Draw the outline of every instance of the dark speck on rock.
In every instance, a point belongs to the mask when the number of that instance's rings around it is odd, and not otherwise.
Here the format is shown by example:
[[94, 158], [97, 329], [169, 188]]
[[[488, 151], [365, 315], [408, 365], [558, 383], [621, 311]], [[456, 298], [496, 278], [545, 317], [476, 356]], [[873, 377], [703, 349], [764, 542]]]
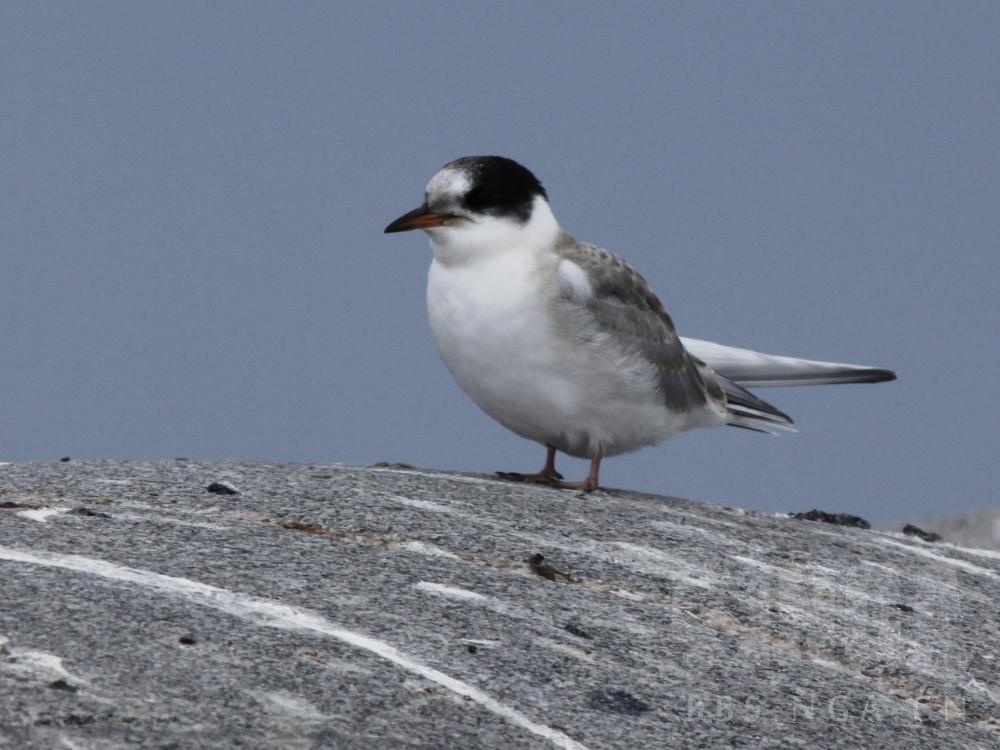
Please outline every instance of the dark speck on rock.
[[591, 691], [589, 703], [591, 708], [614, 713], [629, 715], [638, 715], [651, 710], [649, 705], [625, 691], [607, 689]]
[[925, 531], [911, 524], [906, 524], [902, 529], [903, 534], [916, 537], [926, 542], [933, 543], [943, 541], [943, 537], [937, 533]]
[[178, 642], [183, 645], [193, 645], [197, 643], [196, 639], [190, 635], [184, 635], [178, 638]]
[[564, 629], [571, 634], [577, 637], [587, 639], [592, 639], [591, 635], [580, 627], [577, 623], [571, 621], [564, 624]]
[[911, 613], [914, 612], [913, 607], [903, 603], [894, 603], [889, 605], [900, 610], [907, 613]]
[[816, 509], [807, 512], [791, 513], [791, 517], [802, 520], [817, 521], [836, 525], [866, 529], [870, 529], [871, 525], [868, 521], [858, 516], [844, 513], [831, 513]]
[[224, 495], [234, 495], [239, 494], [239, 491], [232, 485], [226, 482], [213, 482], [205, 489], [209, 492]]
[[476, 654], [478, 650], [477, 646], [473, 644], [469, 644], [468, 643], [467, 648], [468, 653], [472, 654]]
[[549, 580], [556, 581], [556, 580], [567, 581], [571, 580], [570, 576], [559, 571], [545, 561], [545, 557], [541, 553], [536, 553], [527, 560], [529, 567], [533, 573]]
[[64, 679], [58, 679], [48, 684], [48, 687], [54, 689], [70, 692], [77, 692], [79, 688], [69, 683]]
[[70, 511], [71, 514], [89, 517], [108, 519], [113, 518], [110, 514], [99, 512], [83, 506], [79, 506]]

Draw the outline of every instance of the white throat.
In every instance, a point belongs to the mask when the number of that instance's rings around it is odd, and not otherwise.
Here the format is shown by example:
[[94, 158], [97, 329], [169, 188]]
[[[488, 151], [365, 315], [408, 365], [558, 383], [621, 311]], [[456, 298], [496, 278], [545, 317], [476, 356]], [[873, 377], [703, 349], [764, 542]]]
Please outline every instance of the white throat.
[[442, 265], [451, 266], [474, 264], [506, 253], [519, 252], [538, 253], [553, 247], [561, 229], [546, 200], [540, 196], [535, 196], [530, 217], [524, 224], [510, 218], [479, 215], [473, 223], [464, 221], [427, 231], [435, 260]]

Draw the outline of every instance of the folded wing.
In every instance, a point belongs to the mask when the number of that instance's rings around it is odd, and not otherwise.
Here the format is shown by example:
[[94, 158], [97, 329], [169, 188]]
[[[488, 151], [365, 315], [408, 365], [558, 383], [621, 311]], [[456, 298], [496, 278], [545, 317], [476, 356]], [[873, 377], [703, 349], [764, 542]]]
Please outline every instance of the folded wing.
[[562, 303], [577, 317], [576, 335], [596, 346], [609, 344], [628, 357], [637, 357], [656, 368], [664, 406], [681, 413], [703, 408], [710, 400], [723, 401], [723, 393], [714, 381], [703, 379], [698, 365], [685, 350], [665, 309], [642, 277], [626, 262], [607, 250], [563, 235], [556, 249], [561, 259], [556, 269]]
[[560, 298], [582, 321], [576, 332], [596, 345], [605, 338], [613, 342], [616, 349], [637, 356], [655, 367], [659, 376], [659, 391], [666, 407], [679, 412], [698, 410], [711, 402], [724, 406], [729, 425], [765, 432], [794, 430], [790, 417], [745, 388], [756, 387], [878, 382], [896, 379], [895, 373], [886, 369], [765, 354], [702, 340], [679, 337], [665, 309], [640, 275], [618, 256], [594, 245], [578, 242], [566, 235], [556, 247], [561, 260], [557, 267]]

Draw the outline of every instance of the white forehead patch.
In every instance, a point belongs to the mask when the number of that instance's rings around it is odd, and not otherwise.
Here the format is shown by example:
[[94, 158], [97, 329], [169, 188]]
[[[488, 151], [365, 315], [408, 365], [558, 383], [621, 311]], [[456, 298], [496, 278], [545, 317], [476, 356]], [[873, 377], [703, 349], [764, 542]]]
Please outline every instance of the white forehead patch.
[[444, 197], [451, 198], [456, 198], [467, 193], [471, 187], [471, 182], [467, 174], [461, 170], [447, 167], [438, 171], [430, 180], [426, 188], [426, 192], [429, 197], [440, 198]]

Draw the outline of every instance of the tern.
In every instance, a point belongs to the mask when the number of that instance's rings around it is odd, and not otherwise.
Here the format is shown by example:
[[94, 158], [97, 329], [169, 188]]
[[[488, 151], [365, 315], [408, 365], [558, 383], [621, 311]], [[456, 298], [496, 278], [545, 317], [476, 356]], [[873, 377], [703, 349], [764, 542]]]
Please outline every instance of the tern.
[[[545, 466], [535, 474], [498, 473], [501, 477], [587, 491], [597, 489], [602, 459], [656, 444], [689, 429], [728, 425], [764, 432], [793, 429], [790, 417], [745, 389], [755, 387], [892, 381], [896, 374], [886, 369], [777, 356], [679, 336], [669, 315], [646, 281], [625, 260], [605, 249], [576, 239], [561, 228], [550, 207], [546, 190], [532, 172], [512, 159], [499, 156], [467, 156], [448, 163], [430, 178], [421, 205], [387, 225], [386, 234], [421, 229], [428, 235], [433, 256], [428, 276], [427, 305], [431, 333], [441, 358], [462, 389], [486, 413], [512, 432], [547, 447]], [[555, 466], [556, 451], [590, 460], [589, 474], [582, 482], [565, 482]]]

